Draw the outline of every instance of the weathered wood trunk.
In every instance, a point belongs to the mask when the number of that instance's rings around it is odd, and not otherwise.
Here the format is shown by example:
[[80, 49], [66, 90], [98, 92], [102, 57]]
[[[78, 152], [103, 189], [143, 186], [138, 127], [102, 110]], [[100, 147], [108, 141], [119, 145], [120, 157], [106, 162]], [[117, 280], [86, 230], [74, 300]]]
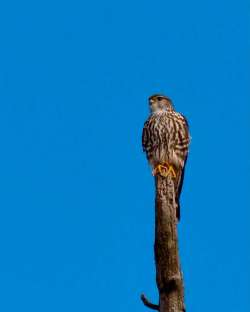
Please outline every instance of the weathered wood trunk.
[[158, 175], [155, 178], [155, 188], [156, 192], [155, 199], [155, 242], [154, 246], [156, 269], [156, 280], [159, 293], [159, 308], [160, 312], [181, 312], [185, 311], [184, 304], [184, 289], [179, 257], [178, 248], [177, 222], [176, 213], [176, 207], [174, 195], [174, 186], [173, 179], [170, 175], [166, 178]]
[[151, 304], [144, 295], [140, 296], [146, 306], [155, 310], [159, 310], [161, 312], [185, 312], [184, 301], [184, 290], [182, 274], [180, 264], [178, 249], [177, 221], [176, 214], [176, 206], [174, 196], [174, 185], [172, 176], [164, 177], [157, 175], [155, 178], [155, 188], [156, 192], [155, 199], [155, 241], [154, 246], [156, 270], [156, 281], [159, 294], [159, 305]]

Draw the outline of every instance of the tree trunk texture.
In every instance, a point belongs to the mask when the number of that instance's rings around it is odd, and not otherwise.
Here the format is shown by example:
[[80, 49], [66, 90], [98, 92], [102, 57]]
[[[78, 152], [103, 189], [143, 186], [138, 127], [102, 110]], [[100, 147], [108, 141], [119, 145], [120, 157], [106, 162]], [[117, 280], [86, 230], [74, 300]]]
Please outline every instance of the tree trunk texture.
[[159, 294], [159, 304], [157, 305], [150, 303], [142, 293], [141, 298], [143, 302], [149, 308], [163, 312], [185, 312], [184, 299], [184, 287], [178, 251], [177, 218], [176, 217], [176, 205], [174, 195], [174, 182], [171, 176], [163, 177], [160, 175], [155, 176], [155, 188], [156, 192], [155, 197], [155, 237], [154, 250], [156, 269], [156, 281]]

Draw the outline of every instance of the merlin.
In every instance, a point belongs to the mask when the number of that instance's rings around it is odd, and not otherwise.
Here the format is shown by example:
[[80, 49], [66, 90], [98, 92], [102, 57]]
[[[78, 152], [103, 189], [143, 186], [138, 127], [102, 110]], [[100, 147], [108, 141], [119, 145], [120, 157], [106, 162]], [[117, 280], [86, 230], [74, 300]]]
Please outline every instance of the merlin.
[[188, 150], [191, 138], [190, 136], [188, 123], [186, 118], [181, 114], [175, 111], [171, 99], [164, 95], [156, 94], [149, 97], [150, 115], [144, 124], [142, 135], [142, 144], [143, 150], [146, 154], [148, 160], [153, 169], [152, 173], [154, 176], [158, 174], [164, 177], [171, 176], [174, 182], [175, 199], [176, 207], [176, 216], [179, 221], [180, 219], [180, 205], [179, 200], [182, 188], [184, 176], [184, 172], [188, 154]]

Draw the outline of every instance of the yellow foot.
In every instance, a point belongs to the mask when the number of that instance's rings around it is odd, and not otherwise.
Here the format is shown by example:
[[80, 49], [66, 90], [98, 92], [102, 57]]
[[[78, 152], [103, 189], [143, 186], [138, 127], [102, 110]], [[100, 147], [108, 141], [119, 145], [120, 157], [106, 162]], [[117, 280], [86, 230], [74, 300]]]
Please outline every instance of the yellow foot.
[[152, 173], [153, 175], [154, 176], [158, 174], [158, 172], [161, 176], [166, 177], [169, 175], [170, 175], [174, 178], [176, 178], [176, 173], [172, 165], [167, 163], [163, 163], [165, 164], [159, 164], [154, 168]]

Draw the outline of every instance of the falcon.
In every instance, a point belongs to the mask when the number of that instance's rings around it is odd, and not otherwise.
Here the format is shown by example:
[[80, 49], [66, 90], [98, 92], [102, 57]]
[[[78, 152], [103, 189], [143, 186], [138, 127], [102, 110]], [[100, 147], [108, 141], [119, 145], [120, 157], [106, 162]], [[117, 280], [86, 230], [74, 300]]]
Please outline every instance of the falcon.
[[179, 222], [180, 218], [180, 207], [179, 200], [182, 188], [184, 176], [185, 167], [188, 155], [188, 150], [191, 138], [190, 136], [188, 123], [186, 118], [181, 114], [175, 111], [173, 105], [172, 100], [167, 96], [159, 94], [156, 94], [149, 97], [150, 114], [147, 120], [145, 121], [142, 133], [142, 146], [143, 150], [146, 154], [147, 160], [153, 169], [152, 173], [154, 176], [158, 174], [164, 177], [171, 176], [174, 181], [174, 185], [176, 204], [176, 216]]

